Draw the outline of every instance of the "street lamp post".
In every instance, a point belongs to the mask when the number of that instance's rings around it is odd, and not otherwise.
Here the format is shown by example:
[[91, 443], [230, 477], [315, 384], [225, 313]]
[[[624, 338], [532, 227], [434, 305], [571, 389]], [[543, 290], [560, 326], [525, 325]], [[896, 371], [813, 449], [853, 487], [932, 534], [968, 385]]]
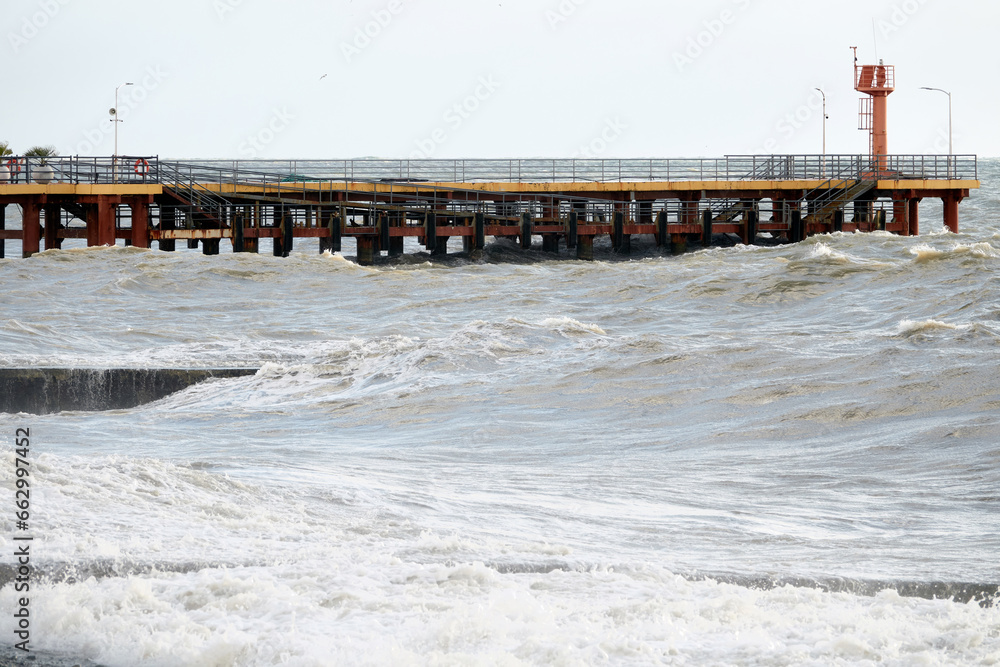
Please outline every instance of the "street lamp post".
[[822, 135], [823, 139], [822, 146], [823, 161], [822, 162], [822, 175], [825, 179], [826, 148], [826, 122], [828, 118], [826, 110], [826, 98], [825, 93], [822, 89], [818, 87], [814, 89], [821, 93], [822, 97], [822, 113], [823, 117], [822, 122]]
[[111, 109], [112, 121], [114, 123], [115, 135], [115, 143], [113, 165], [114, 179], [117, 183], [118, 178], [117, 173], [118, 145], [118, 123], [123, 122], [118, 116], [118, 103], [119, 89], [124, 86], [133, 86], [132, 82], [126, 82], [116, 87], [115, 92], [115, 106]]
[[953, 153], [953, 146], [952, 117], [952, 96], [950, 92], [939, 88], [929, 87], [921, 87], [922, 90], [925, 90], [941, 92], [948, 96], [949, 114], [949, 138], [948, 161], [948, 167], [949, 179], [952, 174], [951, 166]]

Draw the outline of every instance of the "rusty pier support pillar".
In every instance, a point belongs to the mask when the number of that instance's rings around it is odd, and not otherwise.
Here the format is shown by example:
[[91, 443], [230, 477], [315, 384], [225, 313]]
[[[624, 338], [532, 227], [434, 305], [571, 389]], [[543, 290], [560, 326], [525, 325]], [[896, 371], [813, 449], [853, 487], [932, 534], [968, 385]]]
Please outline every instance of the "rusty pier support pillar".
[[577, 245], [578, 233], [578, 227], [581, 222], [586, 223], [586, 204], [577, 202], [572, 204], [572, 210], [569, 215], [567, 235], [567, 249], [575, 249]]
[[843, 232], [844, 219], [845, 217], [844, 210], [840, 208], [834, 211], [833, 220], [833, 232]]
[[40, 209], [38, 200], [34, 197], [29, 197], [22, 205], [22, 258], [28, 258], [40, 251]]
[[953, 233], [958, 233], [959, 229], [959, 204], [963, 198], [959, 195], [951, 193], [942, 198], [944, 209], [944, 224], [947, 229]]
[[330, 235], [319, 237], [319, 252], [321, 255], [327, 252], [332, 252], [332, 233], [330, 233], [331, 221], [333, 214], [331, 210], [321, 208], [319, 211], [319, 226]]
[[[404, 244], [405, 238], [402, 236], [389, 236], [388, 249], [388, 257], [399, 257], [403, 255], [404, 251]], [[390, 227], [399, 228], [405, 226], [405, 218], [404, 214], [398, 213], [393, 213], [390, 217]]]
[[279, 228], [279, 235], [273, 238], [273, 245], [272, 254], [276, 257], [288, 257], [292, 249], [292, 245], [291, 241], [292, 237], [293, 217], [290, 211], [286, 211], [284, 206], [274, 207], [274, 227]]
[[712, 245], [713, 226], [713, 214], [711, 209], [706, 209], [702, 215], [702, 244], [704, 247], [708, 247]]
[[918, 197], [913, 197], [908, 200], [908, 205], [909, 235], [914, 236], [919, 236], [919, 205], [922, 199]]
[[424, 237], [423, 241], [425, 248], [429, 253], [434, 254], [438, 238], [436, 231], [437, 229], [437, 221], [436, 214], [432, 211], [425, 213], [424, 228]]
[[522, 249], [530, 249], [532, 242], [532, 217], [530, 213], [524, 212], [521, 217], [521, 225], [520, 244]]
[[[177, 230], [180, 213], [179, 208], [167, 209], [161, 207], [161, 219], [160, 226], [161, 230]], [[176, 248], [176, 239], [161, 239], [158, 244], [159, 250], [166, 252], [174, 252]]]
[[593, 261], [594, 257], [594, 237], [591, 233], [584, 235], [578, 235], [577, 240], [577, 259], [585, 261]]
[[744, 245], [754, 245], [759, 228], [759, 213], [755, 206], [752, 206], [744, 212], [744, 219], [742, 239]]
[[[477, 258], [482, 256], [485, 249], [486, 241], [485, 227], [486, 221], [485, 211], [477, 211], [474, 217], [474, 250]], [[402, 243], [400, 243], [400, 255], [402, 252]]]
[[893, 214], [892, 223], [901, 223], [901, 227], [899, 234], [903, 236], [909, 236], [910, 234], [908, 214], [909, 216], [909, 209], [906, 197], [893, 200]]
[[790, 211], [789, 232], [789, 240], [794, 243], [799, 243], [805, 239], [805, 231], [801, 211], [796, 207]]
[[[4, 203], [0, 203], [0, 231], [4, 231], [6, 228], [5, 222], [6, 204]], [[4, 238], [0, 238], [0, 259], [5, 259], [5, 247], [6, 241]]]
[[141, 248], [149, 248], [149, 207], [152, 202], [152, 197], [147, 196], [145, 197], [134, 197], [129, 203], [131, 211], [131, 242], [134, 247]]
[[232, 227], [232, 245], [234, 253], [242, 253], [245, 251], [244, 230], [244, 215], [242, 210], [236, 210], [233, 215], [231, 229]]
[[454, 219], [450, 223], [447, 217], [443, 217], [439, 220], [435, 215], [435, 223], [434, 228], [435, 232], [434, 247], [431, 251], [431, 256], [443, 256], [447, 255], [447, 247], [450, 236], [439, 235], [437, 232], [442, 226], [454, 226]]
[[62, 239], [59, 238], [58, 233], [61, 228], [61, 207], [57, 204], [49, 203], [44, 206], [44, 217], [45, 221], [44, 232], [44, 241], [46, 250], [61, 248], [62, 243]]
[[853, 215], [852, 222], [858, 225], [865, 223], [869, 223], [871, 219], [872, 207], [872, 200], [860, 198], [853, 201]]
[[375, 250], [377, 237], [373, 235], [364, 235], [356, 237], [357, 245], [357, 263], [362, 266], [372, 266], [374, 263]]
[[245, 207], [244, 220], [244, 225], [243, 244], [244, 252], [249, 253], [257, 254], [259, 250], [259, 237], [255, 235], [248, 237], [246, 232], [248, 228], [255, 230], [253, 234], [257, 234], [256, 230], [260, 227], [260, 205], [254, 205]]
[[625, 213], [621, 209], [614, 212], [612, 228], [612, 234], [611, 238], [613, 251], [618, 254], [629, 255], [631, 248], [631, 235], [624, 234], [625, 218]]
[[93, 203], [88, 207], [87, 218], [87, 247], [102, 246], [116, 246], [115, 227], [115, 219], [116, 207], [119, 202], [117, 197], [98, 195]]

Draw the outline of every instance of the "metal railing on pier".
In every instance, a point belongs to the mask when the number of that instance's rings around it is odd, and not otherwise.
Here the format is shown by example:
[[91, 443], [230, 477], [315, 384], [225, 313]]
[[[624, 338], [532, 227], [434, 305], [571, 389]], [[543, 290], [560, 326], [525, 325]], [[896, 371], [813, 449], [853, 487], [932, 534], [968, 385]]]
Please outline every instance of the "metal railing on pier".
[[[854, 170], [859, 180], [877, 163], [877, 179], [978, 180], [978, 163], [975, 155], [887, 155], [874, 160], [870, 156], [805, 154], [801, 155], [734, 155], [712, 159], [614, 159], [408, 160], [361, 159], [355, 160], [160, 160], [154, 156], [84, 157], [78, 156], [37, 158], [14, 156], [3, 158], [0, 168], [0, 183], [52, 182], [71, 183], [171, 183], [179, 172], [210, 183], [237, 183], [256, 182], [288, 184], [318, 181], [343, 182], [438, 182], [442, 183], [523, 182], [577, 183], [588, 182], [748, 181], [761, 180], [826, 180], [835, 174], [845, 177]], [[170, 167], [161, 171], [160, 164]]]

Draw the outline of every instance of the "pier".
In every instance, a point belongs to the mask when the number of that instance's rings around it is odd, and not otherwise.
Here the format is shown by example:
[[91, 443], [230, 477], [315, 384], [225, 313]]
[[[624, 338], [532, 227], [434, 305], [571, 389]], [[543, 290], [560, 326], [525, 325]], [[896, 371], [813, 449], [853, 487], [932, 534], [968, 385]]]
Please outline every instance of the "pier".
[[[713, 236], [725, 234], [747, 245], [762, 235], [789, 242], [824, 233], [882, 230], [903, 235], [919, 235], [921, 201], [934, 198], [943, 201], [943, 223], [951, 232], [959, 231], [959, 203], [980, 185], [975, 155], [753, 155], [706, 159], [584, 160], [457, 160], [167, 161], [153, 156], [4, 158], [0, 170], [0, 257], [4, 257], [6, 240], [20, 240], [25, 259], [44, 249], [60, 248], [65, 239], [85, 239], [88, 246], [128, 245], [174, 252], [178, 241], [206, 253], [268, 251], [282, 257], [293, 253], [297, 239], [318, 238], [320, 252], [341, 252], [345, 238], [354, 239], [358, 264], [371, 265], [380, 255], [401, 256], [405, 237], [414, 237], [431, 256], [461, 251], [476, 256], [491, 237], [512, 239], [522, 247], [558, 253], [564, 247], [583, 260], [594, 259], [594, 238], [609, 237], [614, 253], [628, 254], [633, 236], [647, 236], [673, 254], [712, 244]], [[6, 229], [5, 214], [11, 204], [22, 207], [22, 229]]]

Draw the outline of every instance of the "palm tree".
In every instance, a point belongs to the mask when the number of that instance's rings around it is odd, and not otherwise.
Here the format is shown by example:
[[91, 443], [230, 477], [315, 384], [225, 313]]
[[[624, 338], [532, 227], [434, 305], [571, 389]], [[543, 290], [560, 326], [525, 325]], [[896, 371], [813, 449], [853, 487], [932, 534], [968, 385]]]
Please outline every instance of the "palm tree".
[[[58, 155], [57, 149], [53, 146], [35, 146], [25, 151], [24, 156], [30, 158], [38, 158], [38, 166], [30, 169], [31, 174], [30, 176], [35, 182], [44, 184], [51, 183], [54, 179], [55, 172], [52, 167], [48, 165], [48, 158], [54, 157]], [[27, 163], [31, 164], [30, 159]]]
[[34, 146], [25, 151], [24, 156], [27, 157], [35, 157], [40, 158], [40, 164], [44, 166], [47, 162], [46, 158], [58, 156], [58, 150], [53, 146]]
[[0, 141], [0, 157], [4, 157], [6, 156], [13, 155], [13, 150], [9, 147], [9, 143], [5, 141]]

